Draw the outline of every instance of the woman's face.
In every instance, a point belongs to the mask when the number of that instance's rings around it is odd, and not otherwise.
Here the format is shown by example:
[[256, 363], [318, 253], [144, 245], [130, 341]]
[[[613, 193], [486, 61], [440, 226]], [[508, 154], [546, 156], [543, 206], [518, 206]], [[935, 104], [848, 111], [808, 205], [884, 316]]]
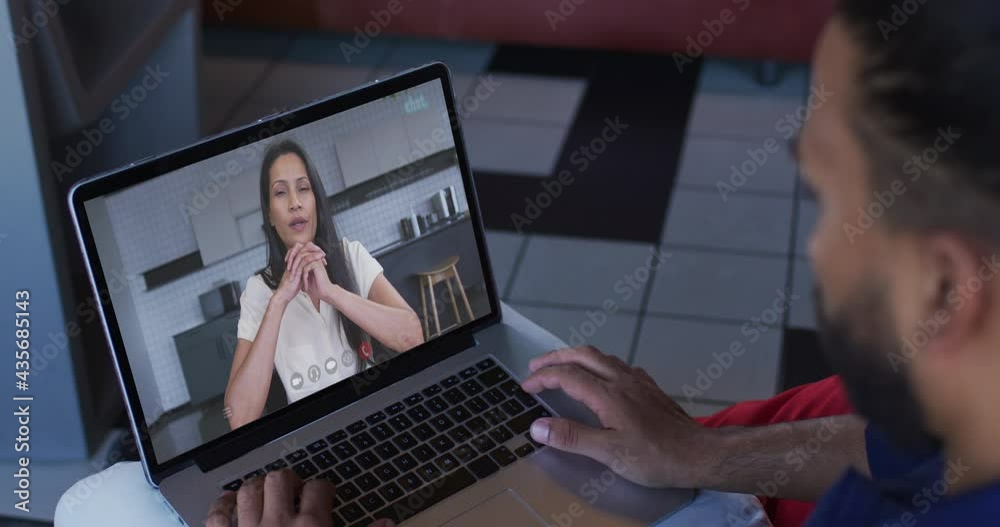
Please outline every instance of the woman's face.
[[295, 154], [289, 153], [279, 156], [271, 167], [269, 175], [269, 223], [273, 225], [286, 248], [290, 248], [297, 242], [307, 243], [314, 240], [317, 227], [315, 198], [305, 165], [300, 157]]

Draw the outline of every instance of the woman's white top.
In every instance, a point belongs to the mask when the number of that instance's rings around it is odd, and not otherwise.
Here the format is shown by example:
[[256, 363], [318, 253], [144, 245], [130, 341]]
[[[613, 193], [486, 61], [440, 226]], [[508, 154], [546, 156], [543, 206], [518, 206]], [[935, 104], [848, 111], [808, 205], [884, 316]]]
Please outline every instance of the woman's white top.
[[[276, 370], [284, 386], [289, 404], [353, 375], [359, 371], [356, 350], [351, 350], [337, 310], [322, 300], [318, 312], [306, 291], [300, 291], [287, 306], [280, 324], [274, 360]], [[240, 317], [237, 330], [237, 337], [252, 342], [255, 338], [270, 298], [274, 294], [258, 273], [248, 279], [240, 300]], [[358, 241], [345, 243], [345, 252], [358, 286], [360, 296], [367, 298], [371, 287], [383, 268]]]

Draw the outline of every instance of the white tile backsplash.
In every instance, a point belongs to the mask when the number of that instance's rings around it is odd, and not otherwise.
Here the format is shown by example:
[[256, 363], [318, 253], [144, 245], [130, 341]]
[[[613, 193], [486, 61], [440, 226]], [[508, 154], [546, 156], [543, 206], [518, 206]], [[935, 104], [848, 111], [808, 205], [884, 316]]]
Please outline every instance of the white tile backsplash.
[[198, 272], [185, 276], [156, 289], [135, 292], [135, 303], [154, 371], [156, 371], [158, 387], [164, 408], [172, 409], [188, 401], [189, 397], [174, 342], [173, 336], [204, 322], [198, 298], [200, 294], [211, 290], [215, 282], [235, 280], [239, 282], [241, 290], [245, 288], [246, 280], [265, 265], [266, 259], [266, 247], [261, 245], [232, 256]]
[[399, 220], [409, 216], [411, 210], [418, 215], [432, 212], [431, 195], [449, 186], [454, 186], [457, 196], [459, 212], [469, 209], [459, 167], [453, 166], [438, 173], [420, 180], [380, 197], [335, 215], [334, 220], [340, 235], [360, 241], [371, 252], [401, 240], [402, 236]]

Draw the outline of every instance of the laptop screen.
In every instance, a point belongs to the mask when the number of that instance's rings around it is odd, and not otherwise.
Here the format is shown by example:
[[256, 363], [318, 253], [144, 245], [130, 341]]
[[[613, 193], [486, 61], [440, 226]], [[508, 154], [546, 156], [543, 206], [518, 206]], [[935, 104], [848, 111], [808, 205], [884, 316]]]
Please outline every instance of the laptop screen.
[[156, 461], [164, 462], [333, 385], [354, 381], [367, 369], [490, 313], [486, 272], [480, 259], [468, 202], [472, 197], [464, 185], [441, 81], [434, 80], [302, 126], [277, 118], [265, 132], [233, 150], [84, 203], [86, 212]]

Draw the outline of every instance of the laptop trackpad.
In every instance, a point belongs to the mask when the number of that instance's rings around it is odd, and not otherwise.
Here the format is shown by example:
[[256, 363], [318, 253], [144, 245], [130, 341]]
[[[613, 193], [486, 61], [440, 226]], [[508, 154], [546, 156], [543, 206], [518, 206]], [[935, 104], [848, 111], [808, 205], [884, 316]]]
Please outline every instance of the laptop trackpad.
[[507, 489], [444, 524], [443, 527], [470, 527], [493, 526], [501, 527], [520, 526], [531, 527], [535, 526], [544, 527], [546, 524], [534, 509], [529, 506], [514, 490]]

